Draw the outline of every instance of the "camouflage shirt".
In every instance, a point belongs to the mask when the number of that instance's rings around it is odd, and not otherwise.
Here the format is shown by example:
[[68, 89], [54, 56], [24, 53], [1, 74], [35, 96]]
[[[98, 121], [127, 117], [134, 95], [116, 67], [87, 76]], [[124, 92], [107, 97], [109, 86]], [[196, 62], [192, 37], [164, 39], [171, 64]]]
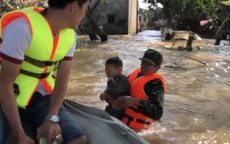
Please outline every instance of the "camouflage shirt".
[[[163, 114], [164, 96], [164, 89], [163, 84], [160, 79], [156, 79], [148, 82], [144, 85], [144, 90], [146, 94], [149, 98], [149, 102], [141, 100], [138, 106], [138, 110], [142, 113], [148, 117], [153, 118], [155, 120], [160, 120]], [[142, 74], [139, 74], [138, 77], [142, 76]]]

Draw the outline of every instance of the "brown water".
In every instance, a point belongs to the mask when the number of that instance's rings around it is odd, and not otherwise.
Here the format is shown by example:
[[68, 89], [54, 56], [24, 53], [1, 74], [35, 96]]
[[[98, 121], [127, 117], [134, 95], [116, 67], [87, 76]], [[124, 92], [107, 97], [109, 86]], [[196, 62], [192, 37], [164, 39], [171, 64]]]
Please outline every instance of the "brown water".
[[[230, 144], [230, 138], [230, 81], [229, 77], [230, 63], [228, 56], [230, 55], [230, 47], [224, 44], [221, 47], [213, 46], [214, 41], [207, 40], [195, 41], [194, 47], [199, 46], [201, 50], [195, 49], [193, 52], [181, 51], [174, 49], [180, 45], [185, 45], [185, 42], [179, 41], [171, 48], [173, 42], [160, 42], [160, 38], [154, 36], [159, 36], [159, 32], [147, 31], [134, 37], [128, 36], [113, 36], [109, 37], [109, 41], [105, 43], [91, 42], [81, 46], [76, 52], [75, 59], [70, 79], [68, 92], [69, 98], [81, 103], [102, 109], [104, 109], [105, 103], [99, 100], [98, 95], [105, 89], [106, 83], [106, 78], [104, 72], [104, 64], [106, 59], [112, 56], [118, 56], [122, 58], [124, 65], [124, 74], [129, 74], [141, 64], [138, 58], [143, 56], [144, 51], [148, 48], [158, 49], [164, 56], [164, 62], [159, 73], [163, 74], [167, 82], [167, 93], [165, 96], [165, 105], [164, 114], [160, 122], [154, 124], [150, 130], [139, 133], [143, 137], [152, 144]], [[208, 64], [208, 66], [184, 57], [187, 56], [195, 58]]]

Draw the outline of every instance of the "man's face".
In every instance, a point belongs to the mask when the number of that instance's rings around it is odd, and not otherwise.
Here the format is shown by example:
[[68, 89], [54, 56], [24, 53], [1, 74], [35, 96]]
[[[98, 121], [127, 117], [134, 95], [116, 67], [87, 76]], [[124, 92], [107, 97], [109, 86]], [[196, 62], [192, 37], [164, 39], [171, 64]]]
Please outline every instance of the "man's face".
[[76, 15], [79, 17], [79, 21], [76, 22], [77, 25], [79, 25], [81, 21], [84, 17], [89, 5], [89, 0], [87, 0], [87, 2], [83, 4], [81, 8], [79, 6], [79, 13]]
[[148, 75], [154, 73], [156, 73], [158, 69], [159, 70], [160, 69], [160, 65], [156, 66], [152, 64], [142, 61], [141, 64], [141, 73], [144, 75]]
[[116, 77], [121, 74], [122, 69], [121, 65], [120, 67], [116, 67], [112, 64], [106, 64], [105, 67], [105, 72], [107, 77]]
[[81, 8], [76, 0], [74, 3], [73, 2], [71, 8], [73, 12], [72, 15], [72, 22], [71, 22], [73, 26], [70, 27], [75, 28], [80, 24], [81, 21], [84, 17], [89, 5], [89, 0], [86, 1], [88, 2], [85, 2], [82, 6]]

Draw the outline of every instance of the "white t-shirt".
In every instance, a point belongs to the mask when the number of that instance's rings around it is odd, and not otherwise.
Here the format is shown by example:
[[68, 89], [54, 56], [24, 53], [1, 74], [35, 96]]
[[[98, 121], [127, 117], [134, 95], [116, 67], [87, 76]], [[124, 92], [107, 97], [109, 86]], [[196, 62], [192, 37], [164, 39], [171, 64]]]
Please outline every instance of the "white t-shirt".
[[[29, 25], [24, 17], [21, 17], [16, 19], [6, 26], [2, 34], [4, 40], [2, 44], [2, 48], [0, 50], [0, 54], [8, 60], [14, 63], [21, 64], [24, 59], [24, 54], [27, 48], [29, 48], [29, 47], [31, 40], [30, 26]], [[66, 55], [64, 59], [72, 60], [73, 56], [74, 56], [74, 52], [76, 48], [76, 33], [75, 35], [75, 39], [74, 43], [72, 47]], [[45, 90], [43, 85], [40, 81], [36, 90], [37, 91], [41, 93], [42, 95], [46, 95], [48, 94]]]

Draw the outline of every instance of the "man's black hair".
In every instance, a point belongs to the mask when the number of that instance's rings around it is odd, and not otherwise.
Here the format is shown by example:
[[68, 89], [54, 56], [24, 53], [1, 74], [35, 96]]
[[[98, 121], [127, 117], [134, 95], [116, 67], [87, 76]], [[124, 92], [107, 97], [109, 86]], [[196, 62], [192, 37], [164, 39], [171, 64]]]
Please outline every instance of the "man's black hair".
[[81, 8], [83, 4], [87, 2], [87, 0], [48, 0], [48, 4], [50, 8], [64, 9], [67, 5], [75, 1], [77, 1], [79, 5], [80, 9]]
[[123, 64], [123, 63], [121, 59], [117, 56], [116, 57], [112, 57], [108, 59], [107, 60], [105, 64], [107, 64], [105, 65], [111, 64], [115, 66], [117, 68], [124, 65]]

